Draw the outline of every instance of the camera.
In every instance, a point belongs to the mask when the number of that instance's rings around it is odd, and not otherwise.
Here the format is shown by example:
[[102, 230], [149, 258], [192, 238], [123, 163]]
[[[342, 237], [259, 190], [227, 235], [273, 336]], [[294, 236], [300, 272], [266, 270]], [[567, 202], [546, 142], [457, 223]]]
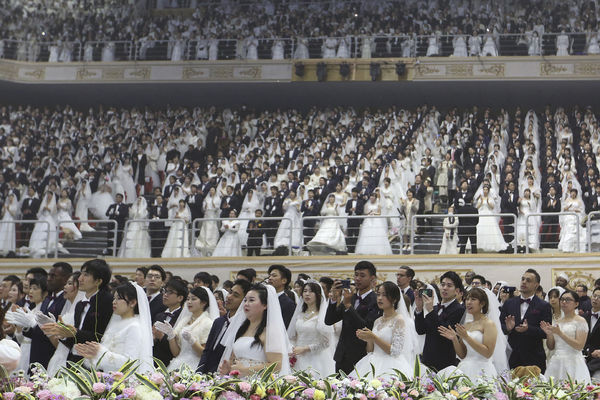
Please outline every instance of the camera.
[[433, 298], [433, 290], [428, 288], [424, 288], [426, 289], [420, 289], [419, 291], [419, 295], [422, 296], [424, 295], [431, 298], [432, 296]]
[[503, 287], [502, 288], [502, 292], [507, 293], [511, 293], [515, 292], [516, 288], [517, 287], [511, 286], [505, 286]]
[[351, 285], [351, 283], [350, 279], [344, 279], [346, 280], [341, 280], [342, 286], [340, 286], [344, 289], [350, 289]]

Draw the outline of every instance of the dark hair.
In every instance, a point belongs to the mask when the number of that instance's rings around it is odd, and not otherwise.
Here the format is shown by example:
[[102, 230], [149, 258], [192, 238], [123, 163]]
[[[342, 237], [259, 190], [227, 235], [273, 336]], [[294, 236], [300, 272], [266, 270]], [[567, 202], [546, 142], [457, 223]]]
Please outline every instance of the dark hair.
[[[260, 340], [260, 336], [266, 328], [267, 318], [267, 309], [265, 309], [260, 323], [257, 328], [254, 336], [254, 340], [251, 346], [257, 346], [262, 347], [263, 345]], [[259, 299], [262, 304], [266, 306], [268, 298], [268, 294], [267, 290], [265, 286], [261, 284], [253, 284], [248, 291], [256, 291], [258, 295]], [[250, 324], [250, 322], [247, 318], [240, 327], [236, 335], [236, 340], [244, 334], [247, 330]]]
[[574, 291], [566, 289], [560, 297], [562, 300], [562, 297], [566, 294], [570, 294], [572, 295], [575, 302], [578, 303], [579, 303], [580, 299], [580, 296]]
[[[307, 286], [308, 287], [309, 287], [311, 292], [315, 293], [316, 297], [316, 304], [317, 310], [320, 310], [321, 300], [322, 300], [321, 291], [321, 287], [318, 283], [314, 282], [307, 282], [303, 285], [302, 290], [302, 294]], [[307, 310], [308, 306], [305, 302], [302, 306], [302, 312], [305, 312]]]
[[414, 270], [411, 267], [404, 265], [400, 266], [399, 269], [406, 271], [406, 275], [412, 280], [414, 278], [415, 274]]
[[93, 260], [89, 260], [84, 263], [81, 268], [81, 272], [86, 272], [92, 276], [96, 280], [101, 280], [102, 282], [100, 286], [99, 285], [99, 290], [106, 290], [110, 282], [111, 276], [112, 274], [109, 266], [104, 259], [94, 259]]
[[556, 297], [560, 298], [561, 293], [560, 292], [557, 288], [552, 288], [552, 289], [548, 291], [547, 296], [548, 294], [548, 298], [555, 295]]
[[249, 281], [251, 282], [255, 279], [257, 275], [256, 270], [255, 270], [252, 268], [248, 268], [246, 269], [241, 270], [236, 274], [239, 275], [240, 275], [244, 277]]
[[65, 262], [57, 262], [52, 265], [52, 268], [55, 268], [60, 269], [63, 274], [64, 275], [68, 276], [72, 274], [73, 273], [73, 269], [71, 265], [69, 263]]
[[476, 279], [478, 279], [484, 286], [486, 283], [486, 278], [481, 275], [476, 275], [472, 277], [472, 281]]
[[588, 289], [587, 285], [586, 285], [582, 283], [581, 283], [576, 286], [577, 288], [581, 287], [585, 293], [586, 291], [587, 293]]
[[136, 272], [139, 271], [143, 273], [144, 278], [146, 278], [147, 272], [148, 272], [148, 268], [146, 267], [138, 267], [136, 270]]
[[177, 296], [182, 296], [183, 298], [180, 304], [182, 307], [187, 299], [188, 294], [188, 290], [187, 283], [185, 282], [181, 279], [176, 278], [172, 278], [166, 285], [165, 288], [171, 290], [175, 292]]
[[76, 271], [69, 276], [72, 277], [75, 284], [76, 284], [77, 288], [79, 288], [79, 278], [82, 272]]
[[539, 284], [541, 282], [541, 278], [539, 274], [536, 270], [530, 268], [525, 271], [525, 273], [530, 273], [534, 275], [537, 283]]
[[361, 270], [368, 270], [370, 276], [376, 276], [376, 268], [372, 262], [368, 261], [360, 261], [355, 265], [354, 270], [355, 272]]
[[156, 264], [149, 267], [145, 275], [146, 277], [147, 272], [152, 271], [157, 271], [160, 273], [161, 277], [161, 278], [164, 282], [166, 279], [166, 273], [164, 269], [160, 266]]
[[9, 281], [11, 282], [11, 286], [21, 281], [21, 279], [15, 275], [9, 275], [4, 278], [3, 277], [3, 281]]
[[321, 277], [319, 280], [319, 282], [324, 284], [326, 287], [328, 292], [330, 291], [332, 287], [334, 282], [332, 278], [328, 277], [324, 276], [326, 277]]
[[385, 296], [393, 305], [395, 310], [397, 308], [400, 298], [401, 294], [399, 287], [394, 283], [390, 281], [386, 281], [376, 287], [378, 292], [380, 287], [383, 287]]
[[131, 283], [127, 282], [118, 286], [115, 290], [115, 293], [119, 299], [123, 299], [128, 303], [134, 300], [136, 301], [136, 305], [134, 309], [134, 314], [139, 314], [139, 301], [137, 298], [137, 292], [135, 288]]
[[286, 283], [284, 287], [286, 289], [288, 289], [292, 279], [292, 274], [290, 270], [286, 267], [282, 265], [271, 265], [268, 270], [268, 274], [272, 274], [270, 273], [274, 270], [278, 270], [281, 275], [282, 279], [286, 279]]
[[28, 274], [32, 274], [37, 277], [38, 276], [47, 276], [48, 274], [46, 270], [40, 267], [35, 267], [28, 269], [26, 273], [26, 277]]
[[488, 299], [486, 293], [483, 289], [476, 287], [468, 291], [465, 297], [465, 300], [469, 298], [471, 298], [479, 300], [480, 304], [482, 304], [482, 308], [481, 312], [484, 314], [487, 314], [489, 308], [489, 304]]
[[[464, 288], [463, 285], [462, 280], [456, 272], [452, 271], [447, 271], [441, 276], [440, 281], [440, 282], [444, 279], [448, 278], [449, 279], [453, 282], [454, 286], [462, 292], [464, 292]], [[485, 281], [481, 283], [485, 283]]]
[[244, 295], [251, 289], [252, 285], [250, 282], [244, 279], [238, 279], [233, 282], [231, 287], [235, 286], [237, 285], [241, 287], [244, 293]]
[[194, 282], [198, 281], [201, 283], [206, 284], [208, 288], [209, 287], [211, 286], [213, 282], [210, 274], [206, 272], [202, 271], [194, 275]]
[[212, 283], [216, 284], [217, 286], [220, 281], [218, 276], [213, 274], [212, 276], [211, 274], [211, 277]]
[[298, 279], [301, 279], [306, 280], [310, 279], [310, 276], [304, 273], [298, 273]]
[[223, 289], [230, 291], [229, 290], [234, 284], [231, 280], [225, 280], [222, 285]]
[[114, 275], [112, 281], [113, 281], [109, 286], [112, 291], [115, 291], [117, 287], [118, 287], [127, 283], [129, 283], [129, 279], [121, 275]]
[[48, 290], [47, 285], [47, 280], [45, 277], [41, 276], [30, 279], [29, 283], [30, 287], [34, 285], [38, 286], [42, 290], [45, 294]]

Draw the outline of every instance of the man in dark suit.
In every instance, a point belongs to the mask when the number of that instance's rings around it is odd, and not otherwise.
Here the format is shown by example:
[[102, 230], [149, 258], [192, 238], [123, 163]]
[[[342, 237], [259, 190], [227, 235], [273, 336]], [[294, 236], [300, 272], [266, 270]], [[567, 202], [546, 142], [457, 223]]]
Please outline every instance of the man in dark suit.
[[[171, 279], [167, 284], [162, 295], [162, 302], [167, 309], [157, 314], [153, 321], [158, 321], [167, 323], [174, 326], [182, 310], [188, 295], [188, 289], [186, 283], [179, 279]], [[173, 357], [166, 335], [152, 327], [154, 341], [153, 350], [153, 356], [163, 362], [167, 367]]]
[[[31, 220], [37, 220], [37, 214], [39, 210], [40, 204], [40, 200], [37, 198], [35, 190], [31, 185], [28, 189], [28, 193], [29, 197], [24, 199], [21, 207], [22, 219], [30, 221]], [[22, 239], [23, 245], [26, 245], [29, 241], [34, 225], [33, 223], [22, 224], [22, 230], [23, 234]]]
[[[265, 213], [264, 214], [265, 217], [283, 217], [282, 199], [279, 198], [277, 186], [271, 186], [270, 190], [272, 195], [265, 199], [264, 206]], [[268, 220], [264, 221], [265, 231], [267, 239], [267, 245], [272, 247], [275, 235], [279, 225], [279, 221], [275, 220]]]
[[348, 200], [345, 207], [345, 212], [349, 217], [347, 221], [347, 237], [348, 253], [354, 253], [356, 244], [363, 218], [355, 218], [364, 214], [364, 201], [358, 196], [359, 192], [358, 188], [353, 188], [351, 192], [351, 199]]
[[296, 306], [294, 299], [294, 297], [289, 288], [292, 278], [292, 274], [289, 269], [282, 265], [271, 265], [268, 270], [268, 283], [274, 287], [278, 296], [283, 319], [286, 329], [288, 328], [294, 313]]
[[158, 194], [155, 199], [155, 204], [150, 207], [149, 217], [153, 220], [149, 224], [149, 234], [151, 238], [151, 253], [152, 257], [160, 257], [168, 234], [168, 230], [165, 226], [163, 220], [168, 218], [168, 211], [167, 206], [163, 203], [163, 199], [162, 195]]
[[[67, 360], [77, 362], [83, 358], [79, 355], [75, 355], [74, 350], [79, 354], [78, 346], [98, 346], [101, 339], [112, 315], [113, 296], [108, 289], [111, 277], [111, 269], [103, 259], [94, 259], [86, 262], [82, 265], [79, 281], [79, 290], [85, 292], [85, 297], [75, 305], [74, 320], [74, 326], [66, 327], [62, 324], [52, 323], [43, 325], [42, 330], [48, 335], [55, 335], [70, 350]], [[86, 342], [96, 342], [95, 345], [86, 344]]]
[[[459, 223], [457, 231], [458, 235], [458, 245], [460, 249], [460, 254], [465, 254], [467, 241], [470, 241], [471, 245], [471, 254], [477, 254], [477, 225], [479, 221], [479, 216], [459, 216]], [[461, 215], [478, 214], [478, 210], [470, 203], [466, 203], [461, 197], [458, 201], [458, 207], [455, 214]]]
[[[556, 248], [558, 244], [559, 219], [559, 215], [551, 215], [547, 216], [542, 216], [541, 246], [543, 248]], [[550, 186], [548, 196], [543, 199], [542, 206], [542, 213], [555, 213], [561, 211], [561, 201], [557, 193], [555, 186]]]
[[[110, 206], [106, 212], [106, 216], [111, 220], [115, 220], [117, 223], [117, 238], [116, 249], [120, 248], [126, 221], [128, 220], [129, 207], [123, 203], [123, 195], [119, 193], [115, 196], [116, 202]], [[112, 249], [114, 245], [113, 240], [113, 230], [108, 230], [107, 254], [112, 254]]]
[[[303, 217], [314, 217], [319, 215], [320, 211], [320, 203], [314, 197], [314, 189], [309, 189], [307, 193], [308, 198], [302, 202], [301, 211]], [[315, 230], [314, 228], [316, 223], [316, 219], [303, 219], [304, 231], [303, 229], [304, 241], [305, 243], [309, 242], [315, 234]]]
[[261, 220], [262, 216], [262, 209], [255, 209], [255, 219], [249, 221], [246, 230], [248, 234], [247, 247], [247, 256], [251, 256], [253, 255], [260, 256], [263, 237], [265, 232], [264, 227], [264, 222]]
[[227, 330], [231, 319], [235, 314], [246, 294], [251, 289], [251, 283], [243, 279], [237, 279], [234, 283], [225, 301], [224, 307], [227, 311], [227, 314], [215, 320], [209, 333], [205, 347], [198, 365], [197, 372], [205, 374], [217, 372], [218, 366], [225, 349], [225, 347], [220, 343]]
[[[519, 198], [517, 193], [515, 190], [516, 186], [514, 181], [512, 181], [507, 183], [507, 191], [502, 195], [501, 202], [501, 213], [508, 213], [518, 215]], [[514, 234], [515, 217], [502, 217], [504, 229], [504, 241], [509, 244], [508, 252], [512, 251], [511, 247], [514, 240]]]
[[589, 331], [583, 351], [586, 356], [586, 360], [589, 371], [592, 376], [598, 371], [600, 371], [600, 324], [597, 323], [600, 321], [600, 287], [596, 287], [593, 291], [591, 299], [592, 299], [592, 311], [586, 318], [589, 327]]
[[415, 274], [414, 270], [408, 266], [404, 265], [400, 266], [398, 272], [396, 273], [397, 283], [402, 293], [406, 295], [410, 299], [411, 305], [414, 303], [415, 297], [414, 291], [411, 287], [411, 283], [414, 278]]
[[[422, 356], [422, 362], [428, 367], [435, 371], [439, 371], [446, 367], [458, 364], [452, 341], [440, 335], [438, 328], [442, 326], [452, 328], [461, 321], [466, 308], [456, 300], [457, 293], [464, 291], [461, 278], [454, 271], [448, 271], [441, 276], [440, 283], [441, 304], [433, 305], [433, 298], [425, 295], [415, 294], [415, 326], [418, 334], [425, 334], [425, 343]], [[424, 309], [430, 312], [424, 317]]]
[[153, 265], [148, 268], [146, 276], [146, 283], [145, 287], [148, 298], [152, 323], [156, 322], [156, 316], [167, 308], [163, 303], [163, 298], [161, 290], [166, 279], [166, 273], [162, 267], [158, 265]]
[[199, 194], [197, 185], [193, 184], [191, 187], [191, 193], [186, 196], [185, 202], [189, 206], [191, 214], [192, 221], [203, 217], [202, 202], [203, 204], [203, 196], [200, 192]]
[[348, 374], [353, 370], [356, 363], [366, 355], [366, 342], [357, 338], [356, 331], [365, 328], [372, 329], [375, 320], [382, 314], [377, 305], [377, 297], [372, 288], [376, 279], [376, 268], [370, 261], [361, 261], [354, 267], [354, 280], [357, 293], [352, 293], [349, 288], [344, 288], [341, 280], [336, 281], [332, 290], [332, 298], [328, 306], [325, 318], [325, 323], [330, 326], [342, 320], [342, 328], [334, 356], [337, 371], [341, 370]]
[[543, 321], [552, 324], [552, 312], [550, 304], [538, 298], [535, 293], [540, 283], [540, 275], [534, 269], [528, 269], [521, 278], [520, 290], [521, 296], [510, 298], [502, 305], [500, 320], [503, 332], [508, 335], [508, 342], [512, 349], [509, 361], [509, 365], [511, 369], [521, 366], [537, 365], [543, 374], [546, 368], [546, 356], [543, 345], [546, 335], [539, 325]]

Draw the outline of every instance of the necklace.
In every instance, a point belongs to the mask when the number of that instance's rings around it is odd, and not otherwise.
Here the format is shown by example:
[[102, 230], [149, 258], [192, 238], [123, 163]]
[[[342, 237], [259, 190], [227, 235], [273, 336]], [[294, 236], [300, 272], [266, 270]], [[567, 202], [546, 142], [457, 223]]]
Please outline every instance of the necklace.
[[317, 314], [318, 313], [314, 310], [312, 310], [304, 313], [303, 318], [304, 320], [308, 320], [312, 318], [313, 316]]

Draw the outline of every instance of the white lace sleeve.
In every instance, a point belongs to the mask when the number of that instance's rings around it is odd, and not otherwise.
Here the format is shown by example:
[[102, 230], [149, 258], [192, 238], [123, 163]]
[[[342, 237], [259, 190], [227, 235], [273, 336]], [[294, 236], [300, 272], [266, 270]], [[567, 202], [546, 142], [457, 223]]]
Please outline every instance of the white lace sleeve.
[[399, 356], [403, 353], [405, 345], [405, 325], [403, 319], [395, 319], [392, 332], [392, 340], [390, 350], [390, 354], [393, 358]]
[[319, 335], [319, 340], [318, 340], [314, 343], [313, 343], [308, 346], [311, 352], [319, 351], [325, 349], [329, 346], [329, 339], [328, 337], [323, 335]]
[[101, 348], [96, 357], [90, 361], [94, 365], [100, 361], [98, 366], [101, 371], [117, 371], [126, 361], [138, 359], [140, 352], [136, 345], [141, 341], [138, 325], [130, 325], [123, 331], [115, 332], [109, 336], [106, 340], [102, 339]]

